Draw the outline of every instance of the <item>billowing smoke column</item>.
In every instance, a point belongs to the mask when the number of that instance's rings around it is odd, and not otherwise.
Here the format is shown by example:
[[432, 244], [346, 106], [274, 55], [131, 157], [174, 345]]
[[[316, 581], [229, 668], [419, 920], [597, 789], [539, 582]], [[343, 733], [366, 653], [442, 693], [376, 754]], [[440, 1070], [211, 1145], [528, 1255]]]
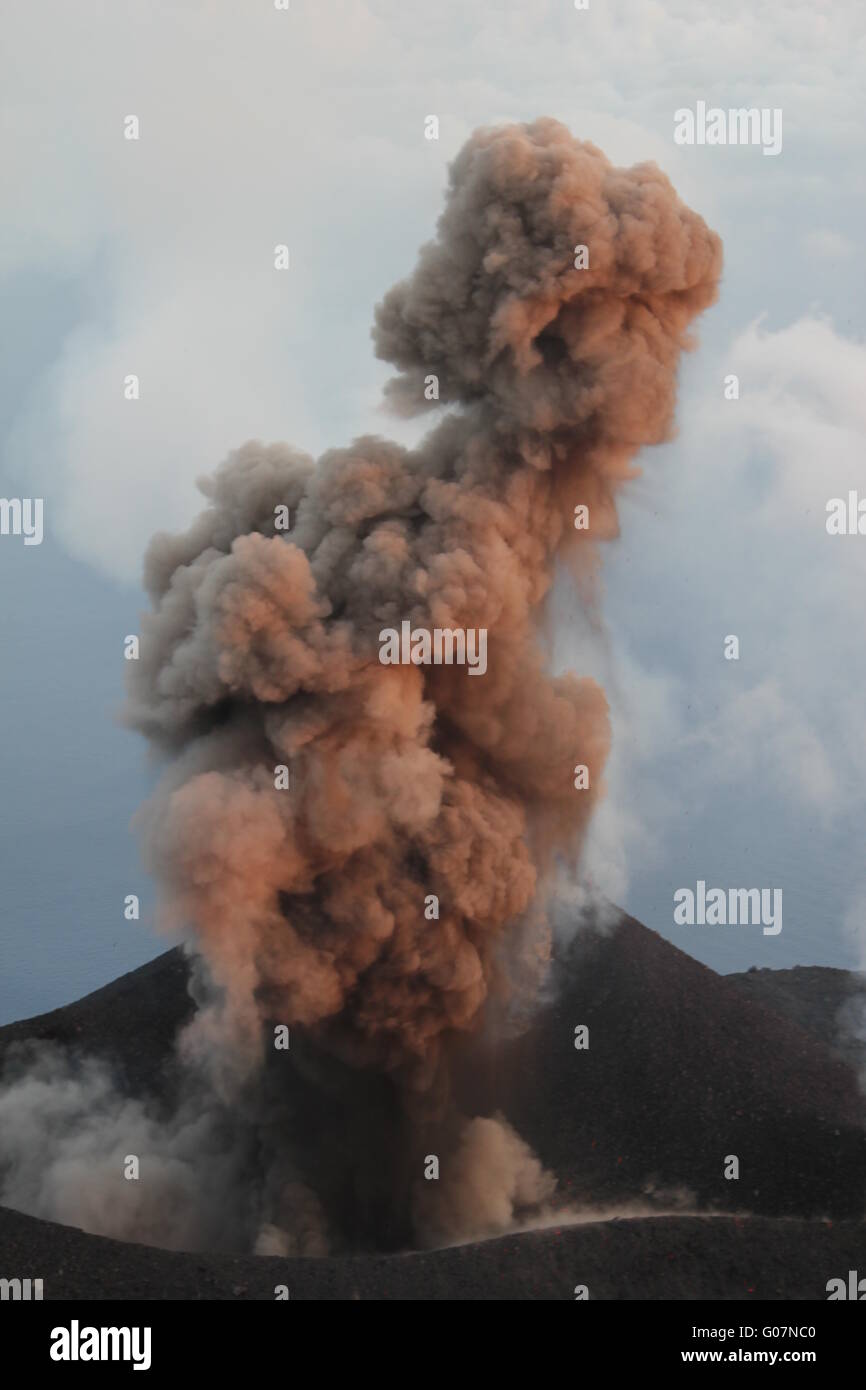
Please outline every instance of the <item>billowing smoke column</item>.
[[[400, 370], [387, 392], [402, 413], [428, 409], [424, 382], [438, 378], [442, 419], [415, 451], [372, 436], [313, 460], [287, 445], [246, 444], [200, 485], [210, 506], [182, 537], [156, 536], [145, 563], [154, 612], [145, 619], [130, 705], [134, 725], [178, 756], [143, 821], [150, 863], [163, 886], [165, 921], [192, 931], [223, 994], [198, 1024], [204, 1046], [230, 1038], [232, 1057], [260, 1048], [263, 1021], [298, 1026], [350, 1064], [388, 1069], [415, 1091], [431, 1086], [444, 1040], [475, 1025], [491, 991], [502, 987], [510, 936], [529, 936], [530, 954], [543, 953], [543, 886], [554, 853], [573, 862], [600, 786], [609, 737], [605, 696], [591, 680], [546, 675], [538, 625], [557, 561], [581, 559], [581, 542], [616, 534], [614, 499], [638, 447], [665, 439], [672, 421], [677, 363], [689, 321], [715, 298], [721, 243], [652, 164], [621, 171], [552, 119], [473, 134], [451, 167], [445, 211], [412, 276], [390, 291], [376, 313], [375, 350]], [[407, 623], [417, 630], [487, 631], [486, 672], [457, 665], [382, 665], [380, 633]], [[575, 791], [573, 768], [587, 766], [589, 787]], [[578, 505], [588, 507], [589, 529], [574, 529]], [[275, 786], [280, 765], [289, 768], [289, 790]], [[430, 894], [439, 900], [439, 919], [424, 914]]]
[[[413, 275], [388, 294], [376, 314], [376, 351], [399, 368], [387, 391], [398, 412], [427, 411], [438, 379], [438, 423], [415, 450], [369, 436], [314, 461], [287, 445], [246, 444], [200, 485], [210, 504], [184, 536], [154, 538], [145, 565], [153, 611], [143, 622], [128, 718], [171, 758], [160, 786], [141, 816], [146, 854], [161, 886], [163, 921], [192, 942], [199, 1011], [181, 1038], [178, 1095], [156, 1107], [125, 1095], [100, 1063], [45, 1057], [16, 1061], [0, 1099], [0, 1201], [110, 1235], [203, 1249], [222, 1244], [274, 1254], [444, 1241], [491, 1233], [544, 1208], [556, 1182], [502, 1115], [460, 1116], [447, 1088], [471, 1033], [526, 1001], [547, 960], [546, 893], [555, 860], [574, 867], [602, 777], [609, 737], [606, 699], [593, 681], [545, 673], [543, 609], [558, 566], [590, 579], [598, 540], [617, 534], [614, 500], [640, 446], [664, 440], [672, 422], [677, 364], [690, 320], [715, 298], [721, 243], [651, 164], [621, 171], [553, 120], [475, 133], [452, 165], [445, 212]], [[386, 663], [405, 628], [416, 656], [468, 637], [475, 664]], [[120, 1179], [127, 1154], [143, 1154], [141, 1185]], [[441, 1181], [423, 1182], [423, 1165], [442, 1156]], [[289, 1026], [290, 1053], [273, 1049], [278, 1025]]]

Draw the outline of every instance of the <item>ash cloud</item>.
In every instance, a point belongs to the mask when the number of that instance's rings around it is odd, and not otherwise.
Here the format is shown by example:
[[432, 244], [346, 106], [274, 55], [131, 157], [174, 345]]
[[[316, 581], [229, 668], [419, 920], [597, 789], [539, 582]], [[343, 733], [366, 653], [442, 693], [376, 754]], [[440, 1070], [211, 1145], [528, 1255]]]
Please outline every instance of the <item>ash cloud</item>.
[[[472, 1027], [495, 981], [496, 946], [534, 900], [553, 851], [574, 859], [601, 783], [610, 734], [605, 696], [592, 680], [547, 676], [538, 628], [557, 559], [578, 561], [582, 541], [616, 532], [613, 501], [638, 447], [666, 438], [673, 413], [676, 367], [690, 320], [715, 297], [721, 244], [651, 164], [621, 171], [554, 121], [476, 133], [452, 165], [445, 211], [412, 276], [389, 292], [376, 313], [375, 350], [400, 369], [389, 391], [404, 406], [424, 407], [423, 377], [435, 371], [450, 412], [414, 451], [370, 436], [313, 461], [287, 446], [247, 444], [200, 485], [211, 505], [184, 536], [155, 538], [146, 559], [146, 582], [155, 608], [142, 625], [142, 654], [131, 693], [131, 721], [156, 742], [183, 751], [143, 822], [150, 863], [165, 890], [164, 917], [170, 925], [192, 927], [241, 1034], [257, 1039], [263, 1014], [311, 1030], [355, 1062], [402, 1070], [414, 1085], [429, 1082], [445, 1034]], [[486, 628], [490, 669], [470, 693], [462, 669], [383, 666], [378, 662], [378, 633], [407, 619], [417, 628]], [[434, 930], [422, 911], [426, 893], [438, 894], [443, 914]], [[570, 771], [577, 762], [589, 767], [590, 789], [576, 794]], [[590, 506], [590, 531], [575, 532], [572, 513], [578, 502]], [[274, 766], [291, 766], [293, 790], [274, 791]], [[274, 532], [275, 508], [289, 507], [291, 532]], [[590, 269], [574, 270], [574, 245], [589, 246]]]
[[557, 1188], [556, 1176], [546, 1170], [527, 1144], [501, 1114], [488, 1117], [477, 1117], [466, 1123], [451, 1159], [451, 1170], [446, 1183], [428, 1183], [420, 1190], [416, 1204], [416, 1223], [423, 1242], [435, 1246], [490, 1237], [512, 1229], [530, 1213], [535, 1223], [549, 1215], [549, 1204]]
[[[547, 674], [544, 607], [558, 566], [567, 566], [590, 602], [596, 542], [617, 535], [615, 495], [633, 473], [636, 450], [670, 436], [678, 363], [692, 319], [714, 301], [721, 264], [721, 243], [652, 164], [619, 169], [552, 119], [474, 133], [451, 167], [444, 212], [413, 273], [389, 292], [375, 314], [376, 353], [398, 368], [386, 395], [401, 414], [425, 411], [424, 378], [436, 374], [444, 410], [416, 449], [368, 436], [314, 460], [286, 444], [247, 443], [199, 484], [208, 505], [186, 533], [154, 537], [144, 564], [152, 611], [141, 623], [141, 658], [132, 674], [128, 718], [170, 760], [162, 783], [139, 819], [147, 862], [161, 887], [161, 923], [188, 938], [207, 963], [211, 993], [181, 1041], [182, 1054], [224, 1104], [263, 1071], [273, 1024], [286, 1024], [336, 1067], [387, 1078], [420, 1135], [448, 1111], [448, 1065], [456, 1041], [480, 1029], [488, 1003], [526, 1005], [544, 972], [552, 929], [544, 901], [555, 862], [574, 866], [602, 784], [610, 728], [605, 695], [592, 679]], [[454, 1181], [434, 1217], [421, 1200], [417, 1225], [453, 1236], [469, 1221], [484, 1229], [549, 1197], [547, 1177], [517, 1136], [494, 1120], [450, 1117]], [[406, 620], [414, 627], [487, 630], [487, 672], [477, 681], [455, 666], [382, 666], [378, 634]], [[281, 1249], [286, 1222], [271, 1216], [258, 1236], [260, 1249]], [[492, 1166], [502, 1173], [491, 1213], [481, 1200]], [[572, 520], [577, 504], [589, 507], [590, 529], [577, 532]], [[589, 768], [589, 789], [576, 791], [571, 774], [578, 763]], [[275, 790], [275, 766], [291, 768], [291, 790]], [[589, 247], [589, 268], [574, 269], [577, 245]], [[430, 893], [441, 903], [438, 921], [424, 917]], [[275, 528], [276, 509], [288, 507], [290, 531]]]
[[[156, 1111], [137, 1098], [127, 1097], [104, 1061], [90, 1057], [77, 1060], [46, 1046], [20, 1050], [6, 1061], [0, 1100], [0, 1199], [4, 1204], [40, 1217], [119, 1239], [179, 1249], [231, 1248], [234, 1234], [219, 1222], [219, 1197], [236, 1188], [235, 1156], [219, 1142], [217, 1113], [210, 1101], [182, 1106], [166, 1126]], [[123, 1173], [129, 1156], [140, 1160], [140, 1179], [127, 1181]], [[229, 1223], [236, 1218], [236, 1206], [226, 1214]]]

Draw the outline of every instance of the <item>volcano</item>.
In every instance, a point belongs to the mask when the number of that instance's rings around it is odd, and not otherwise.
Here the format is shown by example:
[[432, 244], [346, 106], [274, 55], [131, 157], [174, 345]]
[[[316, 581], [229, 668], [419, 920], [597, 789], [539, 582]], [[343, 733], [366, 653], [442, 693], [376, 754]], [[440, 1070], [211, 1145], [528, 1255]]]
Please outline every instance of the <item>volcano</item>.
[[[768, 972], [723, 978], [632, 918], [583, 921], [555, 960], [547, 995], [523, 1033], [494, 1045], [481, 1035], [459, 1055], [454, 1071], [459, 1104], [467, 1116], [503, 1115], [558, 1180], [545, 1227], [423, 1252], [401, 1246], [400, 1191], [390, 1188], [393, 1103], [385, 1078], [358, 1075], [353, 1089], [310, 1083], [310, 1052], [293, 1046], [289, 1088], [294, 1127], [302, 1137], [303, 1172], [342, 1234], [344, 1253], [304, 1259], [168, 1251], [104, 1239], [6, 1209], [0, 1212], [0, 1250], [19, 1267], [44, 1270], [46, 1298], [272, 1298], [275, 1284], [286, 1283], [295, 1298], [570, 1298], [578, 1281], [603, 1298], [826, 1298], [826, 1281], [855, 1266], [866, 1196], [864, 1106], [851, 1056], [832, 1046], [834, 1013], [860, 982], [843, 971], [822, 971], [823, 993], [816, 996], [814, 971]], [[0, 1029], [0, 1058], [6, 1063], [21, 1046], [43, 1045], [104, 1059], [128, 1094], [168, 1108], [176, 1082], [173, 1040], [194, 1012], [188, 959], [179, 947], [74, 1004]], [[368, 1137], [361, 1162], [382, 1169], [373, 1205], [352, 1144], [362, 1125]], [[725, 1177], [731, 1155], [739, 1160], [739, 1178]], [[353, 1107], [337, 1102], [354, 1093]]]

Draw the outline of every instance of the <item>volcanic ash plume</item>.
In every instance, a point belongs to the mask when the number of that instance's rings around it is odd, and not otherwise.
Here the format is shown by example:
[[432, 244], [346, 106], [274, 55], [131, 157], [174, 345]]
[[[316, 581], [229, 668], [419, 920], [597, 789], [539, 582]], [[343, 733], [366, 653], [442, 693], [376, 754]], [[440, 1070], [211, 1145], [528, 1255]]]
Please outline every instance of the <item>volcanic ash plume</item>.
[[[505, 930], [526, 920], [553, 854], [573, 862], [600, 786], [609, 733], [605, 696], [591, 680], [546, 675], [537, 631], [557, 559], [579, 558], [581, 541], [615, 535], [614, 496], [638, 447], [665, 439], [673, 416], [676, 368], [688, 324], [715, 296], [721, 258], [720, 242], [652, 164], [621, 171], [552, 119], [473, 134], [451, 167], [445, 210], [411, 277], [390, 291], [376, 312], [375, 350], [400, 370], [387, 392], [403, 412], [426, 410], [425, 380], [435, 374], [447, 412], [416, 451], [370, 436], [313, 460], [289, 446], [248, 443], [199, 485], [211, 504], [184, 536], [154, 538], [145, 563], [154, 612], [144, 621], [131, 718], [151, 738], [179, 755], [144, 821], [150, 862], [164, 888], [167, 924], [192, 930], [224, 995], [212, 1034], [258, 1049], [264, 1020], [302, 1027], [351, 1064], [396, 1070], [416, 1089], [430, 1084], [446, 1036], [473, 1027], [494, 984]], [[465, 666], [380, 664], [380, 631], [414, 629], [486, 629], [487, 671], [473, 680]], [[574, 530], [575, 506], [588, 506], [589, 529]], [[589, 789], [574, 789], [575, 765], [589, 768]], [[290, 768], [290, 789], [275, 789], [275, 767]], [[424, 915], [428, 894], [440, 901], [438, 921]], [[587, 247], [589, 268], [574, 268], [579, 245]], [[290, 530], [279, 527], [280, 508], [288, 508]]]
[[[426, 1147], [450, 1150], [439, 1211], [425, 1187], [416, 1225], [441, 1236], [458, 1234], [475, 1193], [487, 1191], [468, 1226], [486, 1231], [550, 1196], [551, 1180], [515, 1133], [497, 1119], [459, 1121], [443, 1099], [454, 1041], [478, 1028], [486, 1000], [517, 1001], [546, 959], [545, 891], [554, 860], [573, 866], [601, 784], [610, 733], [604, 695], [592, 680], [546, 674], [542, 611], [559, 563], [581, 581], [592, 577], [595, 541], [617, 534], [614, 499], [640, 446], [665, 440], [672, 424], [677, 363], [691, 319], [714, 300], [721, 261], [720, 242], [652, 164], [621, 171], [552, 119], [473, 134], [451, 167], [444, 212], [412, 275], [389, 292], [375, 314], [376, 353], [399, 369], [386, 393], [400, 414], [436, 411], [435, 427], [415, 450], [372, 436], [314, 460], [288, 445], [247, 443], [199, 485], [209, 504], [185, 535], [154, 538], [144, 568], [154, 611], [144, 619], [130, 697], [130, 721], [172, 758], [160, 788], [141, 816], [147, 858], [162, 888], [162, 918], [207, 961], [211, 992], [182, 1041], [185, 1057], [207, 1065], [222, 1097], [249, 1093], [250, 1076], [274, 1077], [273, 1029], [282, 1024], [316, 1067], [388, 1082], [410, 1122], [408, 1140], [382, 1100], [398, 1142], [381, 1145], [389, 1154], [415, 1146], [411, 1172], [419, 1178]], [[486, 632], [486, 666], [381, 663], [382, 633]], [[264, 1105], [272, 1201], [261, 1217], [259, 1250], [288, 1249], [283, 1207], [297, 1187], [293, 1170], [279, 1192], [281, 1123]], [[377, 1119], [352, 1086], [344, 1109], [357, 1112], [355, 1169]], [[399, 1200], [389, 1176], [374, 1208]], [[588, 787], [575, 789], [576, 766], [588, 769]]]

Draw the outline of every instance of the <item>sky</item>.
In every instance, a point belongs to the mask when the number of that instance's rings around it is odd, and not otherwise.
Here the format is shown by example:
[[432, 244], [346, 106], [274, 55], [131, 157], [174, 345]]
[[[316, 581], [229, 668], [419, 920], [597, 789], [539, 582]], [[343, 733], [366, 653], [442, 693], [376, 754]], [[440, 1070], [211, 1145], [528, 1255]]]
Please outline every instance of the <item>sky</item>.
[[[681, 364], [677, 438], [639, 455], [640, 473], [620, 499], [621, 536], [603, 547], [598, 620], [591, 624], [564, 580], [553, 593], [555, 664], [601, 678], [611, 704], [614, 736], [606, 798], [592, 829], [582, 871], [615, 902], [718, 971], [811, 963], [866, 968], [866, 725], [864, 721], [866, 536], [828, 536], [826, 502], [866, 488], [866, 350], [861, 240], [866, 162], [861, 118], [866, 12], [855, 0], [763, 6], [741, 3], [539, 0], [467, 6], [454, 0], [312, 0], [138, 4], [7, 0], [0, 77], [0, 170], [6, 198], [0, 241], [0, 496], [45, 498], [43, 544], [0, 535], [1, 783], [0, 1023], [58, 1006], [140, 964], [171, 944], [152, 930], [153, 895], [129, 824], [156, 777], [140, 739], [120, 727], [124, 637], [139, 630], [141, 557], [151, 533], [185, 526], [202, 505], [194, 483], [246, 439], [285, 440], [315, 454], [369, 431], [413, 442], [419, 427], [387, 416], [380, 399], [390, 368], [375, 359], [369, 335], [374, 305], [412, 266], [440, 211], [449, 162], [475, 127], [552, 115], [623, 166], [653, 159], [724, 240], [725, 268], [719, 301], [697, 324], [698, 349]], [[784, 890], [783, 928], [677, 926], [673, 893], [697, 885]], [[782, 147], [677, 144], [675, 112], [699, 104], [781, 111]], [[141, 897], [141, 921], [124, 920], [125, 895]], [[290, 269], [274, 271], [274, 245], [289, 246]], [[140, 400], [124, 399], [124, 378], [139, 376]], [[724, 659], [727, 636], [739, 637], [739, 660]], [[138, 117], [139, 139], [123, 138], [127, 116]], [[730, 373], [739, 377], [739, 398], [724, 395]], [[424, 138], [435, 114], [439, 139]]]

